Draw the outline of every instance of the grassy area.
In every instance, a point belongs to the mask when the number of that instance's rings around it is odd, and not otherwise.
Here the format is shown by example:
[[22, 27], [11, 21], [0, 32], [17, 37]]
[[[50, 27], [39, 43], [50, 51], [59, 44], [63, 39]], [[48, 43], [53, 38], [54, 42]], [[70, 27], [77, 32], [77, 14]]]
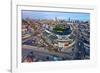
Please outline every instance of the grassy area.
[[61, 25], [57, 25], [53, 28], [54, 32], [64, 32], [65, 28]]

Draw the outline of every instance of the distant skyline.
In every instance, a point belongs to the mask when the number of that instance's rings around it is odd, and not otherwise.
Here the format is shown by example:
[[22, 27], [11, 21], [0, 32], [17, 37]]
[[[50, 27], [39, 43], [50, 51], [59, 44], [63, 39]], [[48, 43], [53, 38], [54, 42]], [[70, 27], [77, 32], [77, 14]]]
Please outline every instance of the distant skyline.
[[90, 20], [90, 14], [89, 13], [75, 12], [57, 12], [43, 11], [38, 11], [30, 10], [32, 11], [28, 10], [22, 10], [22, 19], [30, 18], [33, 19], [55, 19], [56, 16], [58, 19], [63, 19], [68, 20], [69, 18], [73, 20], [76, 19], [74, 20], [78, 20], [85, 21]]

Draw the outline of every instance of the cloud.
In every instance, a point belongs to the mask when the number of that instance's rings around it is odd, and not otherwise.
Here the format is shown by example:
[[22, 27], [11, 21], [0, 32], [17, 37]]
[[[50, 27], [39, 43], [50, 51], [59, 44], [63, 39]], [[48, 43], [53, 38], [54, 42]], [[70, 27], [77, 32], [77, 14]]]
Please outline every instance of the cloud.
[[71, 19], [84, 20], [90, 20], [90, 14], [88, 13], [72, 12], [56, 12], [42, 11], [38, 11], [30, 10], [32, 11], [28, 10], [22, 10], [22, 18], [27, 18], [40, 19], [54, 19], [56, 17], [60, 19], [66, 19], [67, 20], [70, 16]]

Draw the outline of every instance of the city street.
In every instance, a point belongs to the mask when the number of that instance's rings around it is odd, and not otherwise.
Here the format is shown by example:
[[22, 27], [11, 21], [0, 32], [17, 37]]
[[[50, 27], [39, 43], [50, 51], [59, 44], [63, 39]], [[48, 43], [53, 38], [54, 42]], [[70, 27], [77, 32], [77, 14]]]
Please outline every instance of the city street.
[[22, 62], [30, 62], [47, 61], [55, 61], [72, 60], [81, 60], [90, 59], [90, 39], [90, 29], [89, 24], [90, 24], [88, 20], [74, 20], [69, 18], [67, 19], [60, 19], [55, 16], [54, 15], [52, 19], [22, 19]]

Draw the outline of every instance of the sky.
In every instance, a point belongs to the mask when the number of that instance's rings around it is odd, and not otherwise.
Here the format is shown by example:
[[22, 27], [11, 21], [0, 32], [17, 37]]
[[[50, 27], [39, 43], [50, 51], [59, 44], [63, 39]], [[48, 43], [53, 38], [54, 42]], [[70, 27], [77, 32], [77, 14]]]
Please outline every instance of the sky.
[[74, 20], [78, 20], [85, 21], [90, 20], [90, 14], [88, 13], [84, 13], [80, 12], [82, 13], [78, 12], [57, 12], [43, 11], [38, 11], [30, 10], [32, 11], [28, 10], [22, 10], [22, 19], [30, 18], [33, 19], [55, 19], [56, 16], [58, 19], [63, 19], [68, 20], [69, 18], [73, 20], [76, 19]]

